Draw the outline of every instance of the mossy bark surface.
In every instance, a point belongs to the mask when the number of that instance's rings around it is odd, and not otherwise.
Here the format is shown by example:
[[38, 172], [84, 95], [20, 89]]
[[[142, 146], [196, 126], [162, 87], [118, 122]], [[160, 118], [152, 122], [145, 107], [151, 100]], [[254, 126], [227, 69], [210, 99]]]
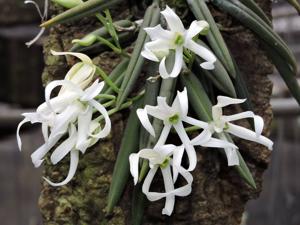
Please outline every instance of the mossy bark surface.
[[[240, 225], [245, 205], [249, 199], [257, 198], [261, 190], [262, 175], [270, 160], [270, 153], [264, 146], [236, 139], [241, 152], [253, 175], [258, 186], [255, 190], [246, 185], [233, 168], [228, 167], [226, 161], [216, 150], [206, 149], [198, 149], [198, 164], [196, 169], [193, 173], [194, 179], [192, 195], [184, 198], [177, 198], [175, 210], [172, 217], [161, 216], [161, 211], [164, 201], [153, 202], [147, 206], [144, 217], [144, 224], [149, 225], [171, 224], [178, 225], [190, 225], [194, 224], [209, 225]], [[123, 225], [130, 224], [130, 209], [133, 183], [130, 179], [119, 205], [110, 216], [106, 216], [105, 210], [107, 197], [113, 169], [126, 121], [126, 113], [112, 116], [113, 129], [110, 136], [80, 156], [79, 168], [73, 180], [67, 185], [59, 188], [50, 186], [44, 181], [39, 202], [44, 224], [49, 225], [68, 224], [72, 225], [95, 224]], [[238, 22], [212, 8], [214, 14], [217, 21], [222, 24], [225, 29], [224, 36], [240, 68], [246, 77], [255, 112], [263, 117], [265, 122], [264, 136], [269, 134], [272, 117], [272, 112], [269, 104], [271, 93], [272, 85], [267, 76], [273, 69], [257, 40], [250, 31], [240, 26]], [[50, 55], [49, 50], [52, 49], [57, 51], [68, 50], [72, 39], [80, 37], [97, 25], [97, 22], [91, 19], [84, 19], [79, 22], [71, 24], [59, 25], [51, 29], [48, 39], [44, 46], [45, 60], [46, 64], [43, 76], [44, 83], [56, 79], [62, 79], [68, 67], [74, 63], [73, 58], [54, 57]], [[44, 176], [50, 177], [54, 181], [62, 180], [67, 174], [69, 163], [67, 159], [55, 166], [45, 163]], [[120, 60], [114, 53], [106, 52], [95, 57], [93, 61], [109, 72]], [[121, 17], [129, 14], [126, 4], [113, 12], [114, 17]], [[266, 13], [270, 14], [270, 0], [258, 0]], [[185, 6], [182, 1], [168, 1], [173, 5], [180, 4], [182, 12]], [[54, 8], [53, 13], [58, 13], [57, 8]], [[249, 126], [244, 121], [244, 126]]]

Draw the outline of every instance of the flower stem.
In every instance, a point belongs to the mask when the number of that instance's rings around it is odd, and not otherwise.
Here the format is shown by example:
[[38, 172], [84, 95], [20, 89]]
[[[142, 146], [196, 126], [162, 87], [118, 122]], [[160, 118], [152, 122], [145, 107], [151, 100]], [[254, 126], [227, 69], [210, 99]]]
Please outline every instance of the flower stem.
[[111, 99], [116, 99], [116, 96], [108, 94], [100, 94], [96, 96], [97, 99], [101, 99], [100, 98], [104, 99], [108, 99], [113, 100]]
[[119, 89], [114, 83], [101, 68], [97, 67], [96, 66], [96, 70], [97, 74], [99, 74], [103, 80], [104, 80], [106, 84], [110, 86], [116, 93], [119, 93]]

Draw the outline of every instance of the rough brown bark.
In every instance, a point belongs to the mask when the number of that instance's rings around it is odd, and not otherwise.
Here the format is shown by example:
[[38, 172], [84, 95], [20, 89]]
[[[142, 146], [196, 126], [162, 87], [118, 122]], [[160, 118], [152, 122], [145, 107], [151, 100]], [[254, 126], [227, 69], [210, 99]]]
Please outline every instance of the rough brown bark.
[[[162, 201], [149, 204], [146, 210], [144, 224], [151, 225], [169, 224], [184, 225], [190, 224], [213, 225], [240, 225], [245, 205], [249, 199], [257, 198], [261, 189], [262, 175], [268, 164], [270, 154], [268, 150], [260, 145], [252, 143], [236, 140], [240, 147], [240, 150], [252, 173], [258, 186], [257, 190], [250, 189], [232, 168], [228, 168], [225, 161], [216, 151], [203, 149], [198, 151], [198, 162], [197, 169], [193, 172], [194, 180], [192, 194], [185, 198], [178, 198], [174, 215], [169, 218], [161, 215]], [[66, 224], [110, 224], [118, 225], [129, 224], [130, 207], [132, 184], [131, 179], [118, 207], [114, 210], [113, 215], [106, 217], [105, 212], [106, 201], [113, 168], [126, 118], [125, 116], [119, 114], [113, 116], [113, 130], [111, 136], [98, 144], [81, 157], [78, 171], [73, 181], [64, 187], [52, 188], [44, 181], [39, 203], [45, 224], [49, 225]], [[217, 11], [213, 10], [217, 20], [227, 28], [224, 35], [229, 46], [247, 80], [255, 112], [263, 117], [265, 121], [265, 135], [269, 135], [272, 113], [269, 102], [271, 93], [272, 85], [266, 76], [272, 72], [272, 67], [260, 47], [258, 42], [250, 31], [241, 27], [237, 22]], [[60, 50], [67, 50], [70, 45], [70, 38], [79, 37], [92, 28], [95, 23], [85, 19], [73, 26], [61, 25], [51, 29], [50, 35], [45, 45], [45, 53], [46, 65], [43, 78], [45, 82], [53, 79], [62, 78], [66, 69], [65, 63], [62, 57], [54, 57], [49, 54], [49, 49]], [[49, 164], [45, 166], [44, 175], [55, 180], [60, 180], [64, 178], [68, 169], [68, 162], [66, 161], [54, 167]], [[119, 61], [114, 54], [106, 52], [93, 59], [108, 71]], [[266, 12], [270, 13], [270, 0], [258, 0]], [[128, 13], [123, 7], [119, 12]], [[68, 64], [72, 64], [72, 60], [68, 60]]]

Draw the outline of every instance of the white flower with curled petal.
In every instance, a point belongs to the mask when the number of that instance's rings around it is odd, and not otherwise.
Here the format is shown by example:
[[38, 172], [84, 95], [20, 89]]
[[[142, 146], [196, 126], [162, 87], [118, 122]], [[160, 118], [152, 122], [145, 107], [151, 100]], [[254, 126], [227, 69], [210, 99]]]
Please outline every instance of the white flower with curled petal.
[[[183, 123], [184, 122], [197, 127], [204, 129], [200, 135], [196, 139], [198, 145], [213, 147], [218, 147], [222, 146], [229, 147], [233, 147], [237, 148], [236, 146], [225, 141], [215, 139], [211, 137], [211, 133], [207, 131], [209, 124], [193, 118], [188, 116], [188, 99], [186, 87], [182, 92], [177, 91], [177, 95], [171, 107], [166, 102], [166, 98], [158, 96], [157, 101], [157, 106], [152, 106], [146, 105], [144, 109], [138, 109], [137, 112], [138, 117], [144, 128], [153, 136], [157, 135], [154, 130], [153, 126], [150, 122], [148, 115], [163, 121], [164, 126], [157, 144], [157, 146], [165, 144], [166, 141], [172, 127], [175, 129], [179, 137], [180, 138], [187, 153], [189, 161], [189, 166], [188, 170], [191, 171], [195, 169], [197, 163], [197, 159], [195, 149], [192, 143], [185, 130]], [[176, 179], [176, 172], [175, 174], [175, 181]]]
[[[191, 192], [192, 188], [191, 186], [193, 179], [192, 175], [185, 169], [180, 165], [179, 161], [174, 158], [181, 158], [174, 155], [179, 154], [183, 154], [184, 149], [183, 145], [178, 147], [173, 145], [160, 145], [162, 146], [157, 146], [152, 149], [143, 149], [136, 153], [130, 155], [130, 171], [134, 179], [134, 183], [136, 184], [138, 180], [139, 172], [139, 159], [141, 158], [149, 160], [150, 169], [144, 181], [142, 188], [143, 193], [145, 194], [150, 201], [156, 201], [166, 197], [165, 205], [162, 211], [162, 214], [170, 216], [173, 212], [175, 201], [175, 196], [179, 196], [183, 197], [189, 195]], [[165, 191], [164, 193], [158, 192], [154, 192], [150, 191], [150, 187], [155, 175], [159, 168], [161, 171], [163, 176]], [[186, 180], [187, 184], [179, 188], [175, 188], [175, 181], [172, 176], [171, 168], [172, 166], [174, 174], [174, 170]], [[171, 158], [173, 155], [173, 159]]]
[[[23, 124], [28, 122], [35, 123], [41, 123], [45, 143], [41, 146], [31, 155], [32, 161], [35, 167], [39, 167], [42, 163], [45, 156], [67, 132], [70, 136], [63, 142], [64, 150], [60, 147], [57, 148], [63, 151], [71, 151], [71, 162], [72, 168], [77, 167], [76, 158], [77, 153], [75, 154], [72, 149], [85, 153], [86, 149], [95, 143], [101, 138], [107, 137], [111, 129], [111, 122], [108, 113], [103, 105], [94, 99], [100, 94], [104, 86], [104, 82], [100, 82], [97, 80], [90, 86], [90, 82], [94, 74], [93, 64], [86, 55], [73, 53], [87, 63], [87, 65], [74, 66], [68, 73], [65, 80], [58, 80], [50, 82], [46, 87], [45, 92], [45, 103], [41, 104], [34, 113], [23, 113], [24, 120], [19, 123], [17, 130], [17, 139], [20, 151], [22, 143], [19, 132]], [[98, 121], [92, 117], [94, 111], [98, 112], [103, 116], [105, 124], [102, 128]], [[61, 85], [60, 93], [54, 98], [50, 98], [52, 90]], [[58, 162], [56, 157], [50, 159], [54, 164]], [[71, 127], [77, 125], [77, 129]], [[66, 53], [57, 53], [61, 55]], [[76, 133], [76, 138], [73, 137]], [[74, 144], [74, 139], [77, 142]], [[65, 182], [59, 183], [64, 184]]]
[[[223, 107], [235, 104], [240, 104], [246, 101], [246, 99], [237, 99], [224, 96], [217, 96], [217, 104], [212, 107], [212, 115], [213, 121], [209, 123], [209, 128], [205, 130], [206, 133], [210, 133], [207, 138], [215, 133], [228, 133], [246, 140], [256, 142], [265, 146], [271, 151], [274, 143], [269, 139], [262, 135], [264, 124], [262, 117], [255, 115], [252, 111], [248, 111], [239, 113], [232, 115], [223, 115]], [[239, 161], [236, 149], [230, 147], [224, 147], [228, 159], [228, 163], [230, 166], [235, 165], [239, 165]], [[253, 118], [254, 124], [255, 132], [246, 128], [236, 125], [230, 122], [247, 118]], [[197, 145], [202, 145], [203, 139], [200, 135], [192, 140], [192, 144]]]
[[[145, 30], [150, 37], [151, 42], [146, 43], [142, 52], [142, 56], [152, 61], [159, 62], [160, 60], [159, 70], [161, 77], [165, 79], [171, 77], [173, 78], [178, 76], [182, 68], [184, 63], [183, 56], [183, 52], [184, 48], [188, 49], [193, 52], [197, 55], [201, 57], [204, 61], [201, 65], [201, 67], [207, 70], [211, 70], [214, 69], [214, 63], [216, 59], [215, 55], [211, 51], [195, 42], [193, 38], [200, 33], [205, 33], [209, 29], [209, 25], [205, 20], [199, 21], [193, 21], [190, 26], [188, 30], [185, 29], [180, 18], [176, 15], [174, 11], [167, 6], [165, 10], [160, 13], [165, 17], [167, 23], [170, 30], [165, 30], [159, 25], [153, 27], [145, 28]], [[175, 51], [175, 56], [174, 65], [170, 74], [167, 70], [165, 63], [166, 63], [166, 59], [169, 55], [171, 49]]]

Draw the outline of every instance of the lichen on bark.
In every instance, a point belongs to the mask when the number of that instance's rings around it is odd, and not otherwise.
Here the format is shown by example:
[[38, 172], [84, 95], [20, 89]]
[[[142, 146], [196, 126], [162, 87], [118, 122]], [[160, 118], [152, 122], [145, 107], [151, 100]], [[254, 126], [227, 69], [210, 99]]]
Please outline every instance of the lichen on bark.
[[[248, 200], [258, 197], [261, 187], [263, 173], [269, 161], [270, 152], [260, 145], [236, 139], [242, 154], [252, 173], [258, 186], [257, 190], [253, 190], [243, 182], [234, 169], [228, 167], [224, 158], [215, 150], [197, 149], [198, 164], [196, 169], [193, 173], [194, 179], [192, 195], [184, 198], [177, 198], [175, 210], [173, 216], [167, 217], [161, 215], [162, 201], [149, 204], [145, 212], [144, 224], [149, 225], [171, 224], [182, 225], [191, 225], [195, 224], [208, 225], [239, 225], [244, 211], [244, 206]], [[44, 180], [39, 204], [45, 225], [71, 224], [88, 224], [90, 225], [97, 224], [121, 225], [130, 224], [130, 211], [132, 184], [130, 180], [118, 207], [116, 207], [112, 215], [106, 216], [105, 207], [114, 164], [126, 121], [126, 114], [117, 114], [112, 117], [113, 129], [112, 134], [87, 151], [85, 155], [80, 155], [80, 162], [78, 170], [73, 180], [67, 185], [59, 188], [49, 186]], [[231, 29], [237, 27], [241, 27], [239, 23], [228, 16], [212, 8], [212, 10], [218, 21], [225, 28], [223, 34], [232, 52], [247, 80], [255, 112], [263, 117], [265, 121], [265, 127], [264, 134], [269, 134], [272, 117], [272, 112], [269, 104], [272, 86], [267, 77], [272, 71], [272, 67], [261, 48], [258, 41], [250, 31], [244, 28]], [[44, 46], [45, 60], [45, 68], [43, 76], [44, 83], [63, 77], [68, 67], [74, 63], [73, 58], [68, 58], [67, 63], [63, 57], [55, 57], [50, 55], [49, 50], [52, 49], [58, 51], [69, 50], [71, 39], [81, 37], [87, 32], [93, 29], [97, 22], [92, 19], [84, 19], [79, 22], [70, 24], [56, 26], [50, 30], [50, 34]], [[61, 180], [67, 175], [68, 165], [67, 159], [55, 166], [46, 161], [44, 175], [55, 181]], [[95, 57], [94, 62], [101, 65], [108, 73], [120, 60], [114, 53], [106, 52]], [[129, 13], [126, 3], [113, 12], [113, 16], [121, 17]], [[265, 0], [258, 1], [266, 12], [270, 13], [270, 2]], [[173, 6], [184, 3], [182, 0], [170, 0], [166, 2]], [[244, 126], [248, 126], [246, 122], [242, 122]], [[53, 12], [58, 12], [56, 7]]]

